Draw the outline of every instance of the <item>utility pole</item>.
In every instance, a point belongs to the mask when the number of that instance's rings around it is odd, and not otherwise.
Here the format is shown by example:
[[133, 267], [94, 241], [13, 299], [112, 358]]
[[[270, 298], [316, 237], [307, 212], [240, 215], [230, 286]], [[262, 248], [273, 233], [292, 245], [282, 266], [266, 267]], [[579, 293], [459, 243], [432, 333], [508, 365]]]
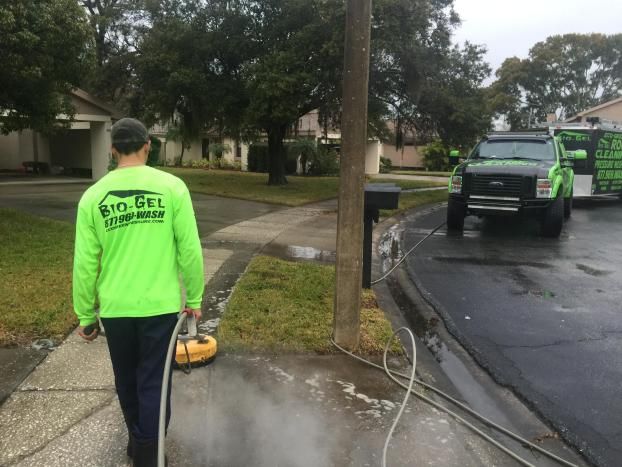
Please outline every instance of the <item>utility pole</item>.
[[364, 201], [365, 159], [367, 141], [367, 121], [371, 12], [371, 0], [346, 0], [346, 16], [342, 115], [341, 122], [342, 139], [341, 143], [336, 265], [333, 335], [337, 344], [349, 349], [355, 349], [359, 342], [360, 312], [362, 272], [363, 221]]

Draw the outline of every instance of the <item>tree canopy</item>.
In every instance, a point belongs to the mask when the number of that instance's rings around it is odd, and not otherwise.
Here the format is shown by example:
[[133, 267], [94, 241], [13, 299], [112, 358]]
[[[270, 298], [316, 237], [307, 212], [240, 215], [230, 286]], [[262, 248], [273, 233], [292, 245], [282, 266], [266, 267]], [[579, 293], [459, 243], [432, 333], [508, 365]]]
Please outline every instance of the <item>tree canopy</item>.
[[522, 60], [516, 57], [506, 59], [496, 73], [497, 79], [491, 87], [491, 102], [497, 112], [505, 115], [513, 128], [525, 126], [528, 122], [530, 114], [533, 121], [544, 121], [547, 114], [554, 113], [562, 120], [590, 107], [619, 96], [622, 92], [622, 34], [609, 35], [597, 34], [567, 34], [548, 37], [545, 41], [537, 43], [530, 49], [528, 58]]
[[[114, 103], [132, 115], [145, 119], [147, 123], [170, 122], [172, 133], [185, 142], [194, 140], [207, 131], [241, 140], [267, 135], [271, 184], [286, 184], [284, 139], [291, 137], [298, 119], [316, 108], [326, 126], [339, 126], [345, 27], [345, 6], [343, 0], [121, 0], [18, 0], [14, 5], [29, 5], [29, 8], [1, 7], [21, 11], [29, 21], [39, 21], [33, 11], [48, 9], [66, 15], [61, 19], [46, 16], [35, 28], [38, 32], [43, 24], [63, 25], [62, 35], [67, 44], [58, 39], [63, 56], [52, 62], [65, 72], [63, 86], [55, 86], [56, 97], [81, 82], [90, 92]], [[450, 35], [459, 22], [451, 0], [374, 0], [371, 33], [368, 135], [386, 140], [394, 136], [397, 147], [402, 144], [404, 133], [413, 131], [429, 139], [441, 137], [447, 145], [467, 145], [490, 126], [490, 112], [481, 83], [490, 71], [483, 59], [484, 49], [477, 45], [452, 46]], [[33, 63], [46, 63], [43, 54], [29, 54], [28, 41], [16, 41], [14, 54], [33, 59]], [[84, 78], [82, 64], [90, 52], [92, 73]], [[48, 107], [47, 119], [69, 108]], [[5, 72], [17, 81], [24, 68]], [[11, 48], [0, 51], [7, 64]], [[395, 135], [391, 134], [390, 120], [395, 121]], [[0, 27], [10, 28], [10, 21], [4, 20]], [[38, 102], [30, 102], [31, 108], [41, 108]]]
[[46, 131], [51, 128], [59, 114], [73, 115], [73, 111], [69, 99], [69, 91], [78, 85], [85, 72], [89, 34], [85, 14], [75, 0], [13, 0], [0, 3], [0, 115], [0, 132], [5, 133], [26, 128]]

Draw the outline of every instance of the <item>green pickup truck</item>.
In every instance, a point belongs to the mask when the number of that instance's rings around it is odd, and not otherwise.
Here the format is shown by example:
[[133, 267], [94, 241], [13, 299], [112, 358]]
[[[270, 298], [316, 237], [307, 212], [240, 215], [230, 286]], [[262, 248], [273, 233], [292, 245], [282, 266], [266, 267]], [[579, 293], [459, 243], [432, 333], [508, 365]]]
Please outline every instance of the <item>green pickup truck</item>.
[[[450, 179], [447, 218], [447, 228], [451, 231], [462, 231], [466, 215], [491, 216], [518, 215], [535, 216], [541, 221], [541, 234], [548, 237], [559, 237], [565, 219], [571, 216], [574, 177], [573, 164], [575, 160], [584, 160], [587, 156], [585, 151], [566, 151], [558, 139], [547, 131], [509, 132], [492, 133], [484, 137], [475, 147], [466, 160], [456, 166]], [[458, 151], [452, 151], [450, 157], [459, 157]]]

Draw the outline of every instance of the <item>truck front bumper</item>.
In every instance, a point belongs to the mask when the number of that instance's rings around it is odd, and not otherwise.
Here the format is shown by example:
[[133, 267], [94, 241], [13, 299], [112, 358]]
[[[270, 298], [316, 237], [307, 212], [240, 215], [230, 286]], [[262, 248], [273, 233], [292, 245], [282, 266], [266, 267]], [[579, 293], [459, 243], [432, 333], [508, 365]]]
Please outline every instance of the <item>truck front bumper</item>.
[[542, 215], [552, 201], [551, 199], [524, 199], [505, 197], [483, 196], [471, 196], [457, 195], [451, 194], [450, 199], [454, 202], [464, 204], [467, 214], [484, 215], [517, 215], [521, 214], [532, 215]]

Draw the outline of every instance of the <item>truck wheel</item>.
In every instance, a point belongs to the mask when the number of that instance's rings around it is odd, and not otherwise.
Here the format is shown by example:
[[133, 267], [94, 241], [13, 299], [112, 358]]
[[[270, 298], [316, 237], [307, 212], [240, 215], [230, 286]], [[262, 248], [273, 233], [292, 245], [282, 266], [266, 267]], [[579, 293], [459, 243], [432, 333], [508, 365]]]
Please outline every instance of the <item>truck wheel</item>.
[[564, 209], [564, 198], [560, 194], [548, 207], [541, 225], [541, 232], [543, 236], [555, 238], [559, 236], [563, 227]]
[[450, 198], [448, 201], [447, 216], [447, 227], [448, 231], [455, 231], [462, 232], [464, 225], [464, 221], [466, 213], [465, 205]]
[[569, 219], [571, 217], [573, 200], [573, 191], [571, 188], [571, 192], [569, 198], [564, 198], [564, 217], [565, 219]]

